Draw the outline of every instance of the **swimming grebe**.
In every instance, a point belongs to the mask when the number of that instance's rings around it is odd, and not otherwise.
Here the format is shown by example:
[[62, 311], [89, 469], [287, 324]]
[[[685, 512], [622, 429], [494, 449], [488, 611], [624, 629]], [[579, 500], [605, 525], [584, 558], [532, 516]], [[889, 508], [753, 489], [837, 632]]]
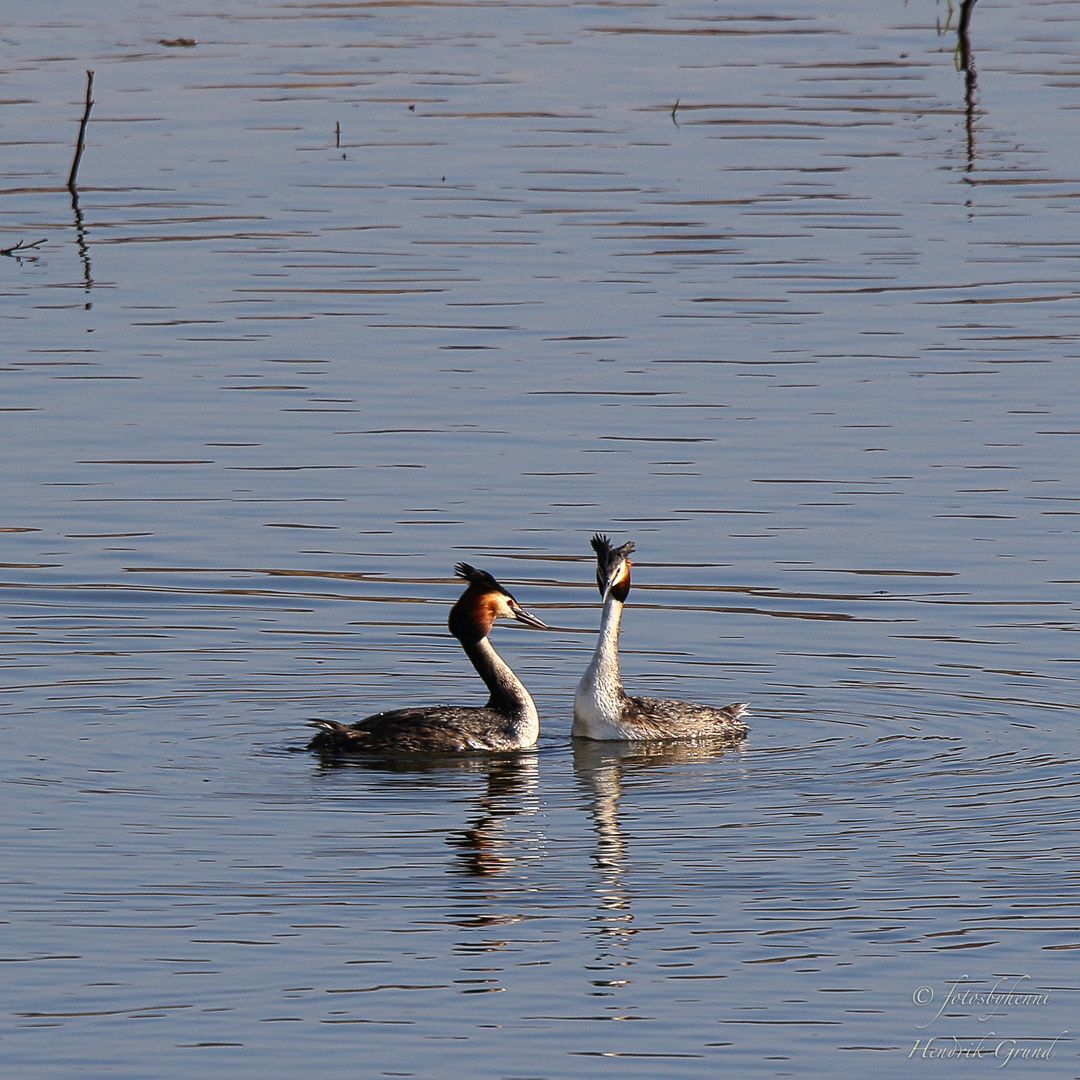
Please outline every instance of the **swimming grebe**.
[[538, 738], [539, 724], [536, 707], [527, 690], [486, 638], [496, 618], [512, 618], [534, 628], [549, 629], [545, 623], [520, 607], [515, 598], [488, 573], [463, 562], [456, 565], [455, 572], [469, 584], [450, 612], [447, 623], [491, 693], [485, 707], [446, 705], [397, 709], [376, 714], [349, 725], [322, 719], [310, 721], [321, 730], [310, 742], [308, 748], [328, 754], [395, 751], [402, 752], [506, 751], [532, 747]]
[[591, 542], [597, 557], [597, 584], [604, 603], [598, 642], [592, 659], [576, 690], [572, 736], [597, 740], [635, 740], [688, 739], [706, 736], [734, 738], [743, 736], [749, 729], [742, 718], [748, 710], [748, 705], [738, 703], [719, 708], [672, 700], [628, 696], [622, 686], [618, 656], [618, 640], [623, 607], [630, 589], [630, 553], [635, 549], [632, 541], [614, 549], [607, 535], [595, 534]]

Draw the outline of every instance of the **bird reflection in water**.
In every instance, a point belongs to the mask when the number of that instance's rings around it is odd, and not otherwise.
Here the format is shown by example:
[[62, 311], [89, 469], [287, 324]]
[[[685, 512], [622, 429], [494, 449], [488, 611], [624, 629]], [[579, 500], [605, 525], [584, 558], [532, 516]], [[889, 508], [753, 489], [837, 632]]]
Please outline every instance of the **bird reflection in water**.
[[597, 910], [591, 921], [597, 942], [596, 957], [587, 970], [609, 973], [609, 977], [593, 979], [594, 996], [607, 996], [630, 981], [620, 969], [631, 968], [637, 959], [629, 950], [637, 931], [633, 926], [633, 889], [626, 879], [631, 863], [628, 845], [622, 833], [618, 807], [625, 779], [650, 769], [718, 759], [733, 748], [730, 738], [717, 737], [689, 742], [639, 743], [618, 743], [574, 740], [574, 774], [588, 793], [595, 839], [592, 862], [597, 874]]
[[478, 812], [465, 831], [448, 835], [447, 844], [457, 849], [458, 857], [456, 871], [470, 876], [485, 877], [502, 873], [523, 858], [520, 837], [507, 837], [505, 828], [510, 819], [521, 815], [534, 813], [537, 807], [538, 765], [535, 753], [521, 753], [488, 759], [486, 763], [488, 771], [486, 787], [477, 804]]
[[445, 842], [457, 850], [459, 857], [453, 871], [471, 876], [484, 877], [500, 873], [535, 851], [536, 845], [524, 844], [519, 836], [506, 836], [506, 822], [517, 816], [534, 814], [537, 808], [538, 764], [535, 751], [488, 755], [400, 754], [374, 754], [347, 758], [324, 756], [319, 767], [325, 772], [358, 769], [382, 773], [408, 774], [419, 777], [453, 777], [465, 773], [487, 775], [482, 793], [475, 799], [475, 812], [464, 830], [450, 832]]

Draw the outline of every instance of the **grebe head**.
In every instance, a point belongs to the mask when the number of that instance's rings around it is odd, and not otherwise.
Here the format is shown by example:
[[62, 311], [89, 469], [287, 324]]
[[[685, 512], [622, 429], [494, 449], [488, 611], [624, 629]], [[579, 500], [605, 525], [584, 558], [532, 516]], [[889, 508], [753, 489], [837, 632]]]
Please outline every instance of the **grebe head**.
[[498, 583], [492, 575], [461, 561], [455, 567], [455, 574], [469, 582], [468, 587], [450, 611], [448, 625], [451, 633], [461, 641], [478, 641], [487, 636], [496, 618], [512, 618], [534, 628], [551, 629], [544, 622], [521, 607], [511, 593]]
[[629, 556], [636, 546], [631, 540], [617, 548], [613, 547], [609, 538], [605, 535], [597, 533], [592, 537], [591, 544], [597, 556], [596, 580], [599, 591], [605, 602], [610, 591], [619, 602], [625, 602], [630, 588], [630, 568], [632, 564]]

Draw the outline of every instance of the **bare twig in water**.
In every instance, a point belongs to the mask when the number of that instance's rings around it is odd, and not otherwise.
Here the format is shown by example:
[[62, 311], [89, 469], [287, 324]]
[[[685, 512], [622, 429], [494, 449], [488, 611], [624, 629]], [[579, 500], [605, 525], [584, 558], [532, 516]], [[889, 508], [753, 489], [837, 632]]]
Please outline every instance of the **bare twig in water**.
[[681, 100], [681, 99], [677, 99], [673, 106], [670, 114], [673, 121], [676, 127], [680, 127], [679, 126], [676, 115]]
[[46, 240], [42, 239], [40, 240], [28, 243], [21, 241], [10, 247], [0, 249], [0, 256], [17, 256], [19, 253], [35, 249], [44, 244]]
[[962, 0], [957, 31], [957, 44], [955, 56], [957, 69], [967, 74], [973, 74], [973, 66], [971, 57], [970, 40], [969, 36], [972, 11], [976, 0]]
[[67, 183], [68, 190], [75, 194], [77, 173], [85, 145], [85, 135], [91, 109], [93, 105], [92, 91], [93, 87], [94, 71], [87, 70], [87, 82], [84, 111], [79, 130], [75, 153]]
[[969, 32], [971, 13], [976, 0], [962, 0], [961, 5], [961, 12], [958, 27], [958, 34], [965, 35]]

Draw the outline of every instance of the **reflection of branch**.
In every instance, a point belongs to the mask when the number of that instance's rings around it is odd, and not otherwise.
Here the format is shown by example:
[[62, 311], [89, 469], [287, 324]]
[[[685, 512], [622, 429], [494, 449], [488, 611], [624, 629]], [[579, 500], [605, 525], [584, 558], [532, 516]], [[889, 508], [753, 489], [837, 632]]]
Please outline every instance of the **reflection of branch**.
[[77, 173], [85, 145], [85, 136], [91, 109], [93, 105], [92, 90], [93, 86], [94, 72], [87, 70], [87, 82], [84, 111], [80, 125], [75, 153], [67, 182], [67, 186], [74, 198]]
[[976, 158], [974, 121], [977, 80], [970, 44], [969, 33], [971, 14], [976, 0], [962, 0], [957, 31], [958, 39], [956, 57], [957, 69], [963, 72], [965, 79], [965, 114], [967, 149], [967, 171], [972, 172]]
[[82, 211], [79, 206], [77, 191], [72, 188], [71, 197], [76, 234], [76, 243], [80, 259], [83, 265], [83, 280], [87, 292], [94, 284], [88, 246], [86, 240], [86, 231], [83, 221]]

